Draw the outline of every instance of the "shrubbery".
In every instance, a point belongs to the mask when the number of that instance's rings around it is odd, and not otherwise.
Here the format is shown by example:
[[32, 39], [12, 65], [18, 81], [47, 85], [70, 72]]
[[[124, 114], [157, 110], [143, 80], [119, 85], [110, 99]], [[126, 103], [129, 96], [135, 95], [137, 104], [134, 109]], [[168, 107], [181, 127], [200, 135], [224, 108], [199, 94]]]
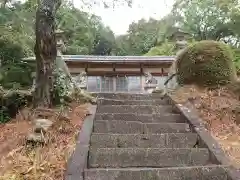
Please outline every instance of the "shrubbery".
[[195, 84], [203, 86], [210, 86], [223, 85], [228, 83], [236, 79], [236, 71], [233, 62], [233, 57], [231, 49], [225, 44], [220, 42], [212, 41], [203, 41], [192, 44], [188, 47], [177, 57], [176, 68], [178, 76], [177, 77], [179, 84]]
[[164, 43], [158, 46], [152, 47], [149, 51], [149, 52], [144, 55], [146, 56], [171, 56], [176, 54], [175, 49], [175, 47], [173, 43], [168, 42], [164, 42]]
[[28, 87], [29, 88], [32, 84], [32, 79], [31, 75], [34, 70], [35, 72], [35, 68], [29, 64], [26, 63], [21, 60], [24, 55], [22, 47], [11, 42], [5, 39], [0, 39], [0, 57], [1, 61], [0, 72], [0, 85], [7, 89], [15, 88], [13, 89], [20, 88], [24, 88]]
[[3, 90], [3, 88], [1, 88], [0, 99], [0, 123], [2, 123], [6, 122], [12, 118], [18, 113], [19, 109], [29, 105], [32, 101], [32, 93], [29, 91], [10, 90]]
[[68, 98], [73, 88], [73, 84], [72, 83], [65, 73], [60, 69], [55, 69], [53, 73], [54, 75], [55, 82], [54, 83], [54, 90], [53, 95], [54, 93], [53, 101], [54, 105], [56, 105], [63, 104], [64, 102], [69, 100], [69, 98]]
[[240, 49], [233, 49], [234, 55], [234, 64], [236, 67], [238, 73], [240, 73]]

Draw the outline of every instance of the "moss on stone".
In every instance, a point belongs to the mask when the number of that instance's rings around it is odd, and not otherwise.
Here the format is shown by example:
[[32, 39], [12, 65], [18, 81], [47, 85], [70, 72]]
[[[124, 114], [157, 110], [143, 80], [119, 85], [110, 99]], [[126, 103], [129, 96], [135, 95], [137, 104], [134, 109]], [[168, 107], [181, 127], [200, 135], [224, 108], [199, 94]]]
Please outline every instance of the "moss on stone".
[[220, 42], [212, 41], [202, 41], [193, 44], [186, 48], [183, 52], [178, 55], [176, 65], [176, 69], [178, 74], [177, 79], [180, 84], [196, 84], [202, 86], [211, 86], [222, 85], [226, 84], [230, 82], [236, 78], [236, 72], [235, 68], [233, 64], [233, 57], [231, 49], [225, 44]]

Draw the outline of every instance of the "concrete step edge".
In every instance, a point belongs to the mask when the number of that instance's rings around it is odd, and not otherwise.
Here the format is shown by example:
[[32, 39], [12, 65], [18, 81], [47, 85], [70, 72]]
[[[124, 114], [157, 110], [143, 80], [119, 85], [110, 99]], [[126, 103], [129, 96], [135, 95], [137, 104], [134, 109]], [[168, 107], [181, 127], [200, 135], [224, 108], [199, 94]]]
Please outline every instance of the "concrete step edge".
[[146, 122], [146, 123], [139, 121], [129, 121], [113, 120], [96, 120], [99, 122], [105, 122], [109, 121], [111, 123], [115, 122], [119, 122], [128, 124], [132, 123], [136, 124], [139, 123], [137, 124], [150, 125], [167, 125], [165, 124], [172, 125], [190, 125], [187, 123], [179, 123], [175, 122], [177, 123], [173, 122]]
[[149, 102], [162, 101], [169, 101], [167, 99], [163, 99], [161, 98], [157, 99], [143, 100], [129, 100], [121, 99], [123, 100], [119, 99], [115, 99], [103, 98], [99, 97], [101, 98], [97, 98], [97, 100], [101, 100], [114, 101], [118, 101], [123, 102], [127, 101], [138, 102], [147, 102], [145, 101]]
[[[102, 112], [104, 113], [98, 112], [97, 111], [96, 115], [110, 115], [114, 114], [125, 115], [130, 115], [145, 116], [156, 116], [154, 115], [158, 116], [161, 114], [158, 113], [147, 114], [141, 113], [143, 114], [137, 113], [106, 113]], [[182, 115], [180, 114], [170, 113], [168, 112], [161, 115], [161, 116], [165, 117], [166, 116], [177, 116], [175, 115], [180, 116]]]
[[164, 105], [160, 104], [161, 105], [104, 105], [100, 104], [99, 106], [104, 106], [105, 107], [109, 106], [110, 107], [152, 107], [156, 108], [157, 106], [157, 108], [164, 107], [169, 107], [169, 108], [174, 106], [168, 104]]
[[193, 132], [179, 133], [173, 133], [169, 132], [171, 133], [167, 133], [155, 134], [156, 133], [150, 134], [141, 134], [131, 133], [127, 134], [111, 133], [96, 133], [94, 132], [90, 135], [99, 135], [99, 136], [103, 135], [118, 136], [134, 136], [132, 135], [137, 136], [142, 136], [147, 135], [145, 136], [152, 135], [160, 136], [163, 135], [196, 135], [198, 134]]
[[175, 167], [169, 167], [157, 168], [145, 167], [147, 168], [142, 167], [136, 168], [137, 167], [120, 168], [96, 168], [84, 169], [84, 171], [120, 171], [118, 170], [123, 171], [138, 171], [147, 170], [145, 171], [154, 170], [169, 170], [184, 169], [207, 168], [228, 168], [231, 166], [229, 165], [225, 165], [207, 164], [209, 165], [201, 166], [191, 166]]
[[134, 148], [94, 148], [90, 147], [89, 150], [89, 151], [96, 150], [100, 151], [102, 150], [106, 151], [107, 150], [173, 150], [173, 149], [177, 151], [178, 150], [195, 150], [193, 151], [198, 150], [209, 150], [206, 148], [138, 148], [140, 147]]

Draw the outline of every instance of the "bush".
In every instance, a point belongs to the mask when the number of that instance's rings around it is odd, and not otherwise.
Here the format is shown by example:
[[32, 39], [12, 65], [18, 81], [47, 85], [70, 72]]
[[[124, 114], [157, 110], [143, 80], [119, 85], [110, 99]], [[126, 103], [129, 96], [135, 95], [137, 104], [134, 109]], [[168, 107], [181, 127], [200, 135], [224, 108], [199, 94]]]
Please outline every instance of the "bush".
[[0, 41], [0, 57], [1, 61], [0, 74], [0, 83], [3, 87], [7, 89], [16, 88], [29, 88], [32, 84], [32, 79], [31, 74], [34, 70], [36, 68], [32, 65], [26, 63], [21, 60], [22, 59], [24, 55], [22, 47], [6, 39], [1, 38]]
[[34, 71], [34, 67], [29, 64], [25, 63], [20, 61], [21, 62], [15, 63], [14, 63], [2, 66], [0, 69], [0, 83], [4, 88], [9, 89], [23, 88], [25, 89], [31, 87], [33, 82], [32, 73]]
[[23, 57], [24, 57], [24, 53], [22, 47], [19, 45], [13, 43], [7, 39], [2, 39], [1, 37], [0, 42], [0, 52], [1, 50], [0, 57], [2, 66], [3, 66], [17, 62]]
[[240, 49], [234, 49], [233, 47], [234, 57], [234, 63], [236, 67], [238, 74], [240, 71]]
[[167, 56], [165, 55], [169, 56], [174, 55], [176, 54], [175, 49], [175, 47], [173, 43], [166, 42], [160, 45], [161, 46], [156, 46], [150, 49], [148, 53], [145, 54], [145, 56]]
[[28, 91], [10, 90], [3, 90], [1, 87], [0, 98], [0, 123], [2, 123], [6, 122], [12, 118], [14, 118], [20, 109], [26, 106], [30, 103], [32, 102], [32, 94]]
[[72, 84], [67, 76], [62, 69], [60, 69], [54, 68], [54, 72], [53, 73], [55, 81], [54, 81], [53, 98], [53, 104], [56, 105], [64, 104], [66, 100], [67, 100], [69, 95], [72, 88]]
[[223, 85], [228, 83], [236, 79], [236, 72], [235, 68], [233, 64], [233, 57], [231, 49], [225, 44], [220, 42], [212, 41], [202, 41], [193, 44], [186, 48], [177, 58], [176, 66], [177, 74], [177, 79], [180, 84], [196, 84], [202, 86], [210, 86]]

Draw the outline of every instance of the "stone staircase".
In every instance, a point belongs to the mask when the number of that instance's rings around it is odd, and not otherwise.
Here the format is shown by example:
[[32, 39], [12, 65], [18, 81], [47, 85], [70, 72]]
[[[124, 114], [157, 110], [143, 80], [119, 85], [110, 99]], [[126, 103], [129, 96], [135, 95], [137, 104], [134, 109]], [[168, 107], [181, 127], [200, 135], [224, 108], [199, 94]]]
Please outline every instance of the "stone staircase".
[[100, 94], [99, 98], [91, 136], [87, 163], [87, 167], [83, 173], [84, 180], [231, 180], [226, 171], [227, 167], [219, 164], [212, 156], [208, 148], [202, 146], [198, 143], [199, 137], [189, 125], [186, 120], [177, 109], [168, 103], [168, 99], [159, 95], [121, 94]]

